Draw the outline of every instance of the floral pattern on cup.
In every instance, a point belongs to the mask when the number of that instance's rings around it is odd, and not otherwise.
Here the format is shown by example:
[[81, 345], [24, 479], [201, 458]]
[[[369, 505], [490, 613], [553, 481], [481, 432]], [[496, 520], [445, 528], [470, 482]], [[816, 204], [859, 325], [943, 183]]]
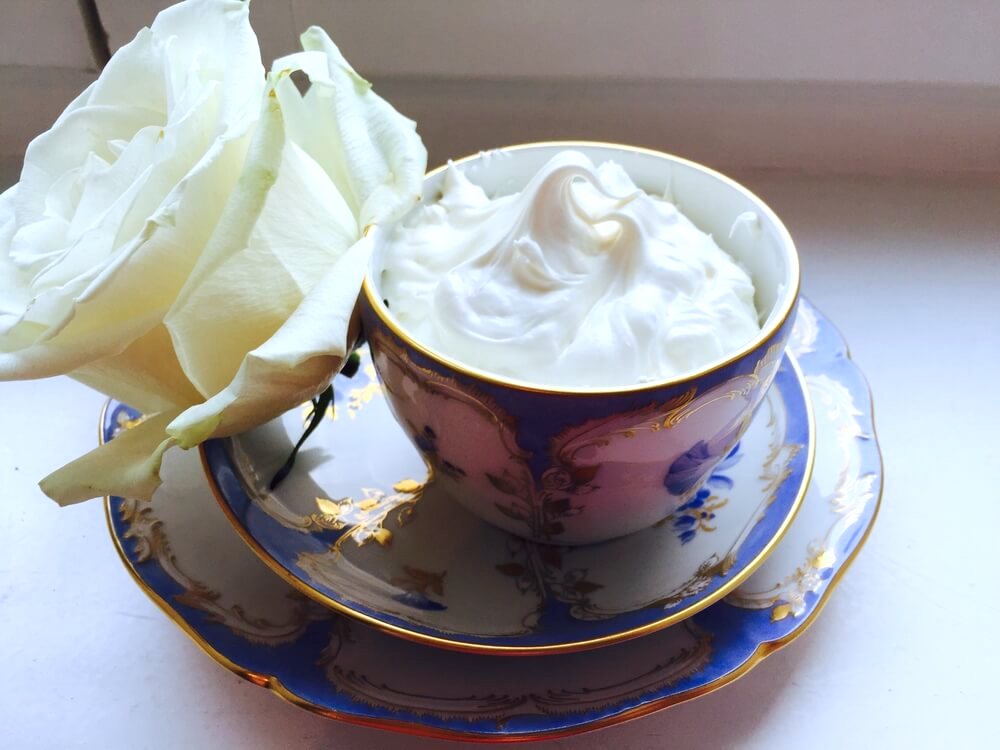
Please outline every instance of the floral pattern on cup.
[[[728, 503], [728, 499], [715, 494], [716, 489], [728, 490], [733, 488], [733, 481], [723, 472], [738, 463], [741, 457], [738, 443], [722, 461], [716, 465], [707, 478], [691, 499], [682, 504], [670, 518], [671, 524], [681, 542], [685, 544], [693, 540], [699, 531], [710, 532], [716, 530], [712, 523], [715, 518], [716, 512]], [[692, 484], [680, 484], [680, 480], [672, 479], [675, 483], [671, 487], [673, 464], [664, 481], [666, 488], [675, 494], [682, 494], [697, 486], [704, 475], [700, 471]], [[696, 444], [697, 455], [701, 456], [701, 447], [706, 445], [703, 440]], [[689, 451], [682, 459], [688, 456], [694, 451]], [[716, 458], [704, 458], [702, 462]], [[696, 467], [701, 468], [701, 462]]]
[[768, 348], [751, 372], [735, 376], [699, 394], [696, 387], [636, 409], [571, 424], [548, 439], [546, 464], [539, 470], [537, 456], [519, 445], [519, 418], [480, 387], [414, 362], [407, 348], [380, 326], [369, 332], [375, 364], [381, 376], [395, 416], [430, 465], [437, 480], [452, 490], [448, 493], [478, 515], [511, 532], [537, 540], [571, 543], [618, 535], [659, 522], [687, 504], [698, 501], [695, 491], [730, 452], [746, 429], [780, 362], [782, 347], [779, 343]]

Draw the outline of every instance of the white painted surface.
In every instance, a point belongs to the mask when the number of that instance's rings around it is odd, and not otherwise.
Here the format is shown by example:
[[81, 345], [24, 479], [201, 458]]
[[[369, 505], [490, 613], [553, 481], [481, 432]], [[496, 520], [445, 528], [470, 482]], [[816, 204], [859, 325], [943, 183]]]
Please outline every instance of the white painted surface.
[[0, 66], [10, 65], [48, 67], [75, 69], [95, 69], [81, 14], [76, 0], [4, 0], [0, 6]]
[[[868, 1], [766, 0], [752, 3], [733, 0], [625, 0], [620, 4], [595, 0], [337, 0], [253, 0], [250, 12], [266, 62], [298, 48], [297, 35], [311, 22], [325, 26], [352, 61], [398, 109], [417, 120], [433, 161], [513, 142], [573, 138], [622, 141], [665, 149], [729, 169], [780, 169], [799, 173], [884, 174], [1000, 173], [1000, 46], [994, 42], [1000, 23], [1000, 4], [989, 0]], [[76, 2], [4, 0], [4, 22], [0, 27], [0, 83], [7, 95], [0, 119], [0, 160], [18, 160], [31, 137], [44, 130], [93, 76]], [[112, 51], [129, 40], [172, 0], [97, 0]]]
[[95, 79], [97, 73], [89, 71], [44, 67], [0, 66], [0, 88], [5, 94], [0, 122], [0, 158], [6, 171], [12, 169], [19, 174], [24, 152], [31, 140], [49, 127], [72, 100]]
[[[623, 0], [613, 3], [597, 0], [254, 0], [250, 10], [264, 49], [289, 46], [309, 23], [325, 26], [355, 66], [373, 76], [402, 74], [466, 78], [651, 79], [706, 79], [953, 83], [1000, 85], [1000, 48], [996, 43], [1000, 6], [991, 0], [880, 0], [755, 0]], [[97, 0], [114, 50], [173, 0]]]
[[866, 84], [706, 81], [592, 82], [431, 80], [414, 78], [391, 78], [375, 82], [377, 91], [402, 112], [418, 122], [432, 165], [484, 149], [524, 142], [580, 138], [643, 145], [663, 150], [728, 170], [775, 169], [801, 173], [885, 175], [894, 174], [1000, 172], [1000, 88]]
[[[377, 91], [406, 115], [416, 120], [434, 166], [452, 157], [512, 143], [575, 138], [639, 144], [679, 154], [725, 170], [776, 169], [798, 173], [887, 175], [891, 174], [1000, 173], [1000, 88], [869, 84], [692, 81], [628, 82], [479, 81], [392, 77], [376, 81]], [[0, 124], [0, 158], [19, 163], [30, 138], [47, 129], [66, 105], [93, 79], [94, 73], [50, 68], [17, 68], [0, 66], [0, 85], [10, 94]]]
[[[921, 183], [743, 176], [785, 218], [801, 249], [807, 294], [842, 330], [874, 389], [876, 418], [886, 463], [884, 506], [874, 534], [813, 628], [734, 685], [688, 704], [596, 734], [536, 746], [543, 748], [641, 750], [684, 748], [996, 747], [995, 681], [1000, 665], [997, 637], [996, 533], [1000, 525], [1000, 493], [993, 437], [1000, 414], [994, 395], [999, 364], [1000, 184]], [[0, 663], [0, 745], [12, 748], [318, 748], [398, 750], [439, 747], [443, 744], [342, 725], [307, 714], [240, 680], [211, 662], [144, 597], [121, 567], [106, 532], [99, 502], [59, 510], [34, 487], [37, 479], [94, 444], [102, 397], [64, 378], [44, 382], [0, 384]]]
[[25, 149], [32, 138], [47, 128], [76, 95], [94, 79], [98, 66], [93, 60], [82, 16], [76, 0], [0, 0], [0, 91], [4, 92], [0, 112], [0, 163], [6, 172], [12, 162], [19, 163]]

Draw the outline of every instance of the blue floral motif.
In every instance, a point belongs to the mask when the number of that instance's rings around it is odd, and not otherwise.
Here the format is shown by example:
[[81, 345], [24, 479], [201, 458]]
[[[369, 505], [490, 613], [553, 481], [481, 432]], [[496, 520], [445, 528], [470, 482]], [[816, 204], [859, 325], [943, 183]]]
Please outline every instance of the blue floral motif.
[[[672, 525], [680, 540], [684, 545], [694, 539], [699, 530], [712, 531], [716, 528], [710, 524], [715, 518], [715, 511], [724, 506], [728, 501], [713, 494], [713, 489], [731, 490], [734, 485], [733, 480], [722, 472], [738, 463], [741, 457], [738, 443], [714, 469], [702, 486], [691, 499], [679, 507], [671, 517]], [[690, 451], [678, 460], [679, 461], [690, 455]], [[701, 441], [696, 447], [705, 444]]]
[[[663, 482], [664, 486], [673, 495], [684, 495], [699, 484], [704, 479], [705, 465], [717, 460], [720, 455], [713, 452], [707, 443], [703, 440], [698, 442], [673, 462], [669, 468]], [[726, 458], [724, 462], [733, 457], [738, 448], [738, 443]]]
[[721, 472], [731, 468], [739, 462], [743, 455], [739, 453], [740, 445], [738, 441], [733, 448], [719, 464], [718, 463], [704, 484], [708, 487], [719, 488], [728, 490], [733, 488], [734, 484], [733, 480]]

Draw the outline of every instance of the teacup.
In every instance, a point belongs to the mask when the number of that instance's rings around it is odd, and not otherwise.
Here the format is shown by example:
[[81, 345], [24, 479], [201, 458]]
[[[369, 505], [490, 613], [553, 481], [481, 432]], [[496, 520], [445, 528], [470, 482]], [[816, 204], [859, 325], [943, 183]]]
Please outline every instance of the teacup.
[[[578, 544], [608, 540], [651, 526], [683, 504], [740, 439], [772, 382], [793, 323], [799, 288], [799, 263], [791, 236], [773, 211], [746, 188], [707, 167], [664, 153], [629, 146], [583, 142], [559, 142], [522, 145], [470, 156], [453, 162], [492, 196], [517, 192], [554, 155], [566, 149], [579, 150], [596, 162], [616, 160], [641, 189], [670, 198], [700, 228], [709, 234], [750, 272], [756, 288], [755, 303], [763, 318], [761, 332], [739, 350], [682, 377], [612, 388], [560, 387], [497, 376], [421, 343], [405, 330], [384, 300], [380, 288], [385, 235], [375, 228], [375, 248], [361, 294], [361, 321], [393, 415], [425, 458], [435, 480], [457, 501], [482, 518], [517, 535], [545, 543]], [[424, 183], [424, 199], [432, 202], [439, 193], [444, 167], [428, 173]]]

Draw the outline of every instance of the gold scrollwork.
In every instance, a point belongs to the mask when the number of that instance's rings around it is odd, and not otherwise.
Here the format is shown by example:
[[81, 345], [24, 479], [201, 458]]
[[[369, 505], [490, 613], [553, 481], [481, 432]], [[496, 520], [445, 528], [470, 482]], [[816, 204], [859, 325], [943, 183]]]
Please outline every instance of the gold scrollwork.
[[555, 460], [562, 464], [573, 464], [578, 453], [589, 447], [607, 447], [615, 436], [621, 436], [627, 439], [634, 438], [641, 430], [657, 432], [670, 425], [674, 415], [684, 410], [696, 397], [697, 389], [693, 387], [665, 402], [653, 402], [642, 407], [615, 416], [615, 419], [631, 423], [642, 420], [640, 424], [631, 424], [629, 427], [608, 431], [606, 421], [597, 421], [585, 427], [575, 426], [568, 428], [556, 436], [553, 441], [554, 446], [558, 446], [553, 452]]
[[808, 303], [801, 301], [789, 340], [788, 345], [789, 350], [797, 357], [814, 352], [819, 332], [819, 324], [815, 313]]
[[772, 621], [778, 621], [790, 616], [799, 618], [806, 610], [806, 593], [817, 593], [823, 584], [825, 571], [833, 567], [838, 561], [836, 548], [845, 531], [853, 527], [874, 495], [875, 474], [858, 474], [852, 466], [853, 441], [868, 438], [858, 419], [862, 413], [855, 405], [851, 392], [841, 383], [825, 375], [810, 375], [806, 381], [815, 404], [826, 408], [828, 419], [836, 426], [834, 430], [836, 449], [840, 456], [840, 468], [837, 481], [828, 501], [834, 520], [825, 533], [807, 545], [805, 561], [798, 566], [794, 572], [768, 589], [755, 592], [736, 591], [725, 599], [729, 604], [749, 609], [772, 609]]
[[112, 438], [116, 437], [120, 432], [131, 429], [146, 421], [147, 415], [140, 415], [134, 418], [130, 418], [128, 414], [124, 409], [120, 409], [115, 415], [115, 425], [112, 432]]
[[752, 372], [746, 375], [734, 377], [730, 382], [733, 386], [711, 399], [702, 399], [691, 402], [688, 408], [684, 408], [674, 411], [663, 423], [663, 427], [672, 427], [688, 419], [701, 410], [710, 405], [719, 401], [726, 400], [733, 401], [739, 398], [749, 398], [754, 391], [759, 389], [770, 381], [780, 364], [783, 353], [783, 346], [779, 342], [769, 347], [762, 358], [757, 361]]
[[387, 517], [394, 511], [400, 527], [412, 520], [415, 505], [419, 500], [428, 481], [420, 482], [413, 479], [403, 479], [393, 485], [394, 493], [388, 493], [376, 488], [362, 488], [362, 499], [345, 497], [333, 500], [321, 497], [315, 499], [319, 512], [305, 517], [304, 527], [337, 530], [348, 528], [347, 532], [339, 537], [333, 546], [333, 551], [340, 552], [342, 544], [349, 538], [360, 547], [374, 541], [382, 547], [391, 544], [393, 534], [384, 524]]
[[[801, 450], [802, 446], [784, 441], [781, 431], [777, 429], [778, 421], [777, 410], [772, 402], [773, 396], [767, 396], [764, 402], [769, 413], [767, 422], [771, 436], [767, 455], [762, 466], [760, 479], [765, 482], [762, 494], [763, 498], [755, 515], [750, 520], [724, 556], [714, 554], [703, 562], [691, 577], [672, 591], [639, 605], [634, 609], [649, 608], [671, 609], [686, 599], [701, 592], [709, 586], [715, 578], [727, 575], [735, 562], [737, 553], [754, 527], [765, 517], [767, 509], [774, 503], [780, 488], [791, 474], [791, 463]], [[568, 599], [561, 589], [555, 588], [550, 591], [559, 600], [572, 604], [571, 614], [581, 619], [604, 619], [621, 614], [619, 610], [600, 608], [588, 597], [576, 596], [576, 591], [570, 591]], [[719, 507], [726, 502], [726, 498], [712, 496]], [[593, 590], [603, 589], [604, 585], [594, 582]], [[554, 579], [556, 574], [549, 574], [542, 579]]]
[[[470, 408], [488, 420], [496, 429], [506, 452], [513, 458], [527, 459], [531, 455], [519, 446], [515, 439], [516, 425], [512, 416], [508, 414], [488, 395], [469, 386], [462, 386], [452, 378], [417, 364], [380, 329], [376, 329], [371, 335], [381, 358], [394, 370], [409, 377], [420, 390], [430, 395], [457, 402]], [[381, 387], [401, 400], [410, 400], [406, 394], [394, 393], [395, 384], [393, 376], [383, 377]], [[419, 432], [416, 425], [410, 425], [411, 430]], [[381, 367], [384, 376], [388, 368]]]
[[[545, 540], [558, 539], [564, 532], [567, 519], [584, 511], [584, 505], [572, 503], [574, 498], [594, 491], [599, 465], [579, 463], [576, 458], [585, 449], [596, 446], [607, 446], [615, 436], [634, 438], [638, 430], [658, 431], [678, 424], [706, 406], [719, 400], [747, 397], [770, 381], [781, 360], [783, 349], [780, 343], [772, 344], [755, 364], [753, 372], [732, 378], [733, 387], [712, 398], [698, 400], [695, 386], [664, 403], [653, 403], [630, 412], [568, 428], [552, 439], [549, 450], [552, 465], [542, 473], [540, 487], [528, 463], [531, 455], [516, 443], [516, 421], [488, 396], [472, 386], [459, 384], [455, 379], [416, 364], [405, 350], [378, 328], [371, 334], [383, 372], [394, 371], [409, 379], [422, 391], [457, 401], [471, 407], [496, 426], [509, 463], [501, 474], [487, 473], [486, 478], [497, 492], [510, 499], [494, 504], [496, 511], [509, 519], [527, 526], [532, 537]], [[446, 474], [460, 470], [434, 451], [425, 451], [434, 468]], [[391, 393], [399, 386], [394, 375], [388, 375], [382, 385]], [[645, 422], [609, 430], [612, 422], [622, 420]], [[748, 414], [734, 434], [739, 435], [750, 424]], [[419, 425], [409, 424], [410, 432], [420, 434]], [[399, 392], [395, 397], [403, 401], [410, 400]], [[553, 480], [556, 476], [562, 481], [556, 485]]]
[[395, 511], [401, 526], [412, 519], [415, 507], [431, 477], [431, 466], [422, 482], [412, 478], [401, 479], [392, 486], [392, 493], [376, 487], [364, 487], [360, 498], [348, 496], [337, 498], [315, 497], [316, 512], [304, 514], [296, 512], [265, 488], [266, 483], [237, 440], [232, 443], [233, 458], [256, 491], [252, 492], [253, 504], [268, 516], [287, 528], [307, 532], [348, 529], [335, 543], [334, 550], [339, 552], [341, 544], [349, 538], [361, 546], [373, 541], [383, 546], [392, 542], [392, 532], [383, 525], [386, 518]]
[[[758, 519], [762, 518], [767, 509], [776, 498], [777, 491], [791, 474], [791, 462], [798, 455], [802, 446], [774, 440], [770, 446], [759, 477], [765, 484], [763, 492], [768, 499], [767, 503], [760, 508]], [[768, 400], [767, 405], [769, 412], [768, 426], [773, 429], [776, 423], [777, 415], [773, 406]]]
[[[581, 429], [577, 426], [568, 429], [554, 439], [553, 458], [555, 462], [564, 466], [575, 466], [576, 456], [589, 447], [607, 447], [615, 436], [632, 439], [641, 431], [656, 432], [673, 428], [708, 406], [719, 401], [746, 398], [755, 400], [754, 391], [762, 391], [762, 387], [771, 381], [784, 353], [781, 344], [773, 344], [755, 365], [753, 372], [733, 378], [728, 388], [711, 398], [697, 398], [697, 389], [693, 387], [665, 403], [653, 403], [614, 418], [629, 422], [640, 421], [627, 427], [608, 431], [606, 422], [598, 421]], [[751, 413], [747, 413], [735, 434], [741, 435], [750, 424]]]
[[140, 564], [151, 560], [156, 562], [170, 578], [185, 590], [173, 597], [178, 604], [194, 608], [204, 613], [209, 621], [223, 625], [235, 634], [253, 643], [275, 646], [291, 642], [297, 639], [311, 622], [331, 618], [330, 612], [296, 591], [289, 591], [287, 596], [294, 603], [287, 620], [276, 622], [264, 617], [251, 617], [240, 604], [223, 605], [221, 593], [184, 572], [172, 550], [161, 520], [157, 518], [150, 502], [122, 498], [119, 508], [119, 516], [126, 526], [122, 539], [133, 541], [136, 546], [133, 555], [134, 561]]
[[536, 715], [559, 715], [591, 711], [600, 711], [634, 698], [667, 688], [702, 671], [710, 660], [713, 648], [713, 636], [688, 620], [678, 626], [690, 642], [668, 658], [628, 678], [581, 687], [521, 693], [459, 694], [429, 693], [394, 687], [340, 663], [339, 655], [350, 636], [348, 631], [335, 632], [318, 662], [330, 682], [338, 691], [361, 703], [394, 712], [404, 709], [418, 713], [429, 713], [441, 719], [487, 720], [495, 722], [500, 727], [518, 717]]

